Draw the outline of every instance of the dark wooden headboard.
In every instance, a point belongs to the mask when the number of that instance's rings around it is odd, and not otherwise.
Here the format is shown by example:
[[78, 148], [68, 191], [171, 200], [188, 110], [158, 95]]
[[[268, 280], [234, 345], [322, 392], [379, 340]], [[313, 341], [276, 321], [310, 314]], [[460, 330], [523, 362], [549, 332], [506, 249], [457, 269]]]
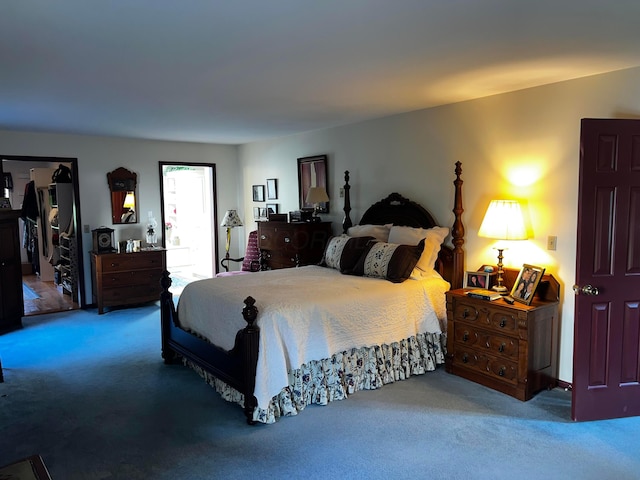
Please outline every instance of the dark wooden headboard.
[[[363, 225], [368, 224], [380, 225], [389, 224], [404, 226], [424, 228], [431, 228], [439, 225], [429, 211], [419, 204], [397, 193], [393, 193], [369, 207], [362, 216], [359, 224]], [[461, 247], [464, 243], [464, 227], [461, 220], [461, 216], [463, 212], [462, 197], [461, 163], [457, 161], [455, 170], [456, 176], [454, 182], [455, 190], [453, 211], [456, 218], [451, 229], [452, 247], [443, 244], [436, 263], [435, 268], [443, 277], [450, 282], [452, 288], [461, 288], [463, 283], [464, 269], [464, 251]], [[344, 207], [345, 217], [343, 223], [343, 229], [345, 233], [352, 224], [349, 214], [351, 209], [350, 200], [349, 172], [346, 170], [344, 188], [345, 196]]]

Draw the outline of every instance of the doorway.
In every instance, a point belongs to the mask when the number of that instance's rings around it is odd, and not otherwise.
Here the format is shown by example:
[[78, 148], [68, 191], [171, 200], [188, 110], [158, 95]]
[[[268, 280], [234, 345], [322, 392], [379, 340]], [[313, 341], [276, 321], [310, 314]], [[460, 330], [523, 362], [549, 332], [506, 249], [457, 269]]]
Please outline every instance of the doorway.
[[161, 212], [163, 231], [163, 245], [166, 249], [167, 269], [171, 274], [173, 292], [177, 293], [187, 284], [195, 280], [214, 277], [217, 272], [217, 255], [218, 239], [217, 230], [216, 185], [215, 164], [201, 164], [173, 162], [160, 162]]
[[[0, 170], [3, 174], [4, 188], [3, 196], [10, 199], [13, 210], [21, 210], [27, 191], [26, 186], [33, 180], [39, 215], [34, 219], [19, 220], [23, 288], [24, 316], [29, 316], [78, 309], [86, 306], [82, 252], [82, 236], [77, 234], [80, 223], [79, 191], [77, 159], [72, 158], [1, 155]], [[71, 184], [53, 184], [50, 176], [62, 164], [71, 170]], [[55, 207], [55, 212], [65, 211], [64, 215], [52, 215], [52, 223], [48, 217]], [[62, 217], [67, 218], [65, 228], [61, 228], [57, 223]], [[26, 232], [39, 229], [39, 234], [34, 237]], [[44, 230], [49, 232], [45, 240]], [[64, 203], [64, 207], [57, 203]]]

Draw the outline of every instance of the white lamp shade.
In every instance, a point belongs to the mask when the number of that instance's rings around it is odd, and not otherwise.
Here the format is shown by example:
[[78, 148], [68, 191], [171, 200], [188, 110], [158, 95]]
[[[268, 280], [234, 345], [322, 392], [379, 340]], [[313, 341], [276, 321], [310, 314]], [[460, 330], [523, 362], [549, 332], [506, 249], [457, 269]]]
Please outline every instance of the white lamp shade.
[[521, 206], [519, 202], [515, 200], [492, 200], [488, 208], [481, 225], [478, 234], [481, 237], [504, 240], [523, 240], [528, 238], [527, 231]]
[[123, 208], [135, 209], [135, 196], [133, 192], [127, 192], [127, 193], [123, 202]]
[[224, 217], [222, 222], [220, 225], [221, 227], [232, 228], [242, 226], [243, 224], [239, 216], [238, 215], [236, 210], [227, 210]]
[[324, 187], [310, 187], [306, 199], [306, 203], [315, 204], [319, 203], [328, 202], [329, 198], [326, 191]]

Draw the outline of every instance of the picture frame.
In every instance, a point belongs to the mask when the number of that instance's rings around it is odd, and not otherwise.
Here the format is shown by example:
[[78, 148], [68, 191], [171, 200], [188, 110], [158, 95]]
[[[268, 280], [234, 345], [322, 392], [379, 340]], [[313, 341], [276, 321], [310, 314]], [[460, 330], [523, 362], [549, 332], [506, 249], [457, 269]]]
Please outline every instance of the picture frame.
[[266, 205], [267, 213], [269, 214], [273, 213], [275, 214], [279, 213], [278, 210], [278, 204], [267, 203]]
[[265, 189], [264, 185], [253, 185], [252, 187], [253, 197], [253, 201], [256, 202], [264, 202], [265, 200]]
[[536, 290], [544, 274], [545, 269], [541, 267], [528, 264], [523, 264], [510, 293], [511, 297], [516, 301], [526, 305], [530, 305], [535, 295]]
[[5, 209], [11, 209], [10, 199], [5, 197], [0, 197], [0, 208]]
[[277, 179], [273, 178], [266, 180], [267, 196], [267, 200], [274, 200], [278, 198], [277, 191]]
[[266, 207], [260, 207], [259, 210], [259, 219], [262, 220], [266, 220], [268, 217], [267, 212], [268, 212]]
[[253, 207], [253, 214], [254, 220], [258, 220], [260, 217], [259, 207]]
[[489, 289], [490, 285], [490, 273], [482, 271], [467, 271], [464, 276], [463, 287], [466, 288]]
[[[301, 210], [306, 209], [314, 209], [314, 204], [306, 202], [308, 192], [311, 187], [324, 187], [328, 194], [329, 191], [327, 164], [327, 155], [316, 155], [316, 156], [297, 158], [298, 170], [299, 204]], [[329, 206], [330, 202], [323, 202], [318, 204], [317, 213], [329, 213]]]

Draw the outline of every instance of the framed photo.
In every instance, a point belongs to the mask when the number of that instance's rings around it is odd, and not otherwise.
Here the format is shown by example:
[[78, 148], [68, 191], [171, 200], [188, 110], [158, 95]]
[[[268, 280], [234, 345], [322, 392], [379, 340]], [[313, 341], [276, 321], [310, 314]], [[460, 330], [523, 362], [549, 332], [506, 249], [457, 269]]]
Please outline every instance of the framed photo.
[[267, 179], [267, 199], [270, 200], [274, 200], [278, 198], [277, 193], [277, 179], [273, 178], [274, 179]]
[[489, 272], [477, 271], [467, 271], [465, 273], [463, 287], [466, 288], [472, 288], [487, 289], [489, 288], [490, 274]]
[[515, 281], [510, 294], [513, 297], [515, 301], [528, 305], [530, 305], [535, 293], [537, 287], [544, 273], [545, 269], [534, 265], [524, 264]]
[[267, 219], [267, 208], [261, 207], [259, 209], [259, 218], [260, 220]]
[[273, 204], [267, 203], [266, 205], [267, 213], [269, 214], [273, 213], [275, 214], [279, 213], [278, 210], [278, 204]]
[[[297, 158], [298, 168], [299, 200], [299, 205], [301, 210], [306, 208], [310, 209], [314, 209], [314, 204], [306, 202], [307, 195], [311, 187], [324, 187], [326, 192], [329, 192], [328, 183], [327, 160], [327, 155], [317, 155], [317, 156]], [[318, 204], [318, 213], [329, 213], [329, 202], [323, 202]]]
[[253, 210], [253, 214], [254, 220], [258, 220], [260, 217], [259, 207], [254, 207]]
[[253, 201], [256, 202], [264, 202], [265, 200], [265, 189], [264, 185], [253, 185], [252, 189], [253, 195]]
[[5, 197], [0, 197], [0, 208], [7, 209], [11, 209], [10, 199]]

